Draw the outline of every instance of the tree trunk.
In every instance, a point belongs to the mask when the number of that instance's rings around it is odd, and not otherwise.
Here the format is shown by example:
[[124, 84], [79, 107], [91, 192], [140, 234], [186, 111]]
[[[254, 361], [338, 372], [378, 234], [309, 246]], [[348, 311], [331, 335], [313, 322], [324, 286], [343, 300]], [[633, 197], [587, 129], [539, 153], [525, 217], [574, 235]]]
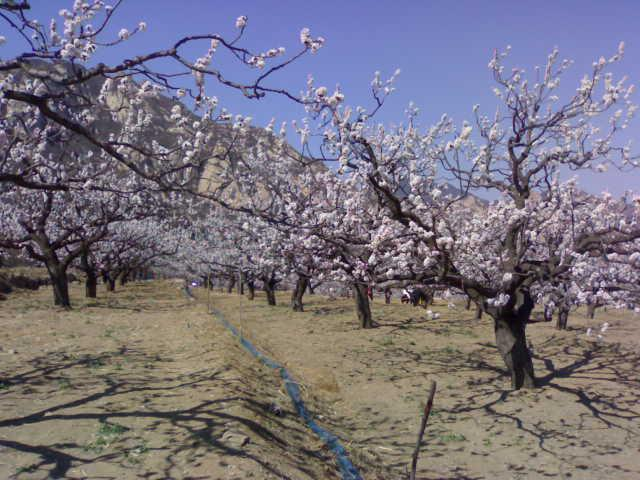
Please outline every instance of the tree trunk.
[[494, 319], [496, 342], [499, 351], [506, 365], [511, 377], [512, 389], [517, 390], [523, 388], [535, 388], [535, 380], [532, 359], [527, 345], [525, 329], [526, 325], [526, 321], [522, 321], [517, 315], [505, 315]]
[[551, 321], [553, 316], [553, 309], [550, 305], [546, 304], [544, 308], [544, 317], [546, 321]]
[[275, 286], [275, 282], [271, 279], [263, 279], [263, 289], [266, 295], [268, 305], [272, 306], [276, 306]]
[[364, 284], [357, 283], [353, 285], [353, 293], [355, 300], [358, 318], [361, 328], [372, 328], [373, 324], [369, 300], [367, 293], [367, 286]]
[[89, 260], [89, 253], [88, 249], [84, 249], [80, 257], [81, 267], [84, 272], [86, 276], [85, 285], [85, 296], [88, 298], [97, 298], [97, 273], [95, 269]]
[[391, 290], [389, 287], [386, 287], [384, 291], [385, 303], [386, 304], [391, 304], [392, 291]]
[[46, 266], [51, 279], [54, 295], [54, 304], [69, 310], [71, 307], [68, 286], [68, 280], [66, 270], [58, 261], [46, 262]]
[[238, 275], [238, 286], [237, 291], [239, 295], [244, 295], [244, 290], [245, 276], [241, 271]]
[[591, 303], [587, 305], [587, 314], [588, 318], [593, 319], [595, 318], [595, 312], [597, 308], [597, 304], [593, 303]]
[[248, 297], [249, 300], [254, 300], [255, 296], [255, 285], [253, 280], [249, 281], [247, 281]]
[[562, 306], [558, 310], [558, 316], [557, 320], [556, 327], [559, 330], [565, 330], [567, 329], [569, 310], [568, 308]]
[[478, 320], [482, 319], [483, 313], [483, 308], [481, 304], [479, 303], [478, 302], [475, 315], [475, 319]]
[[303, 306], [302, 300], [305, 293], [309, 284], [309, 277], [304, 275], [298, 275], [298, 278], [296, 282], [295, 288], [292, 294], [291, 304], [293, 311], [297, 311], [300, 312], [304, 311]]
[[231, 277], [228, 282], [227, 287], [227, 293], [230, 294], [232, 293], [236, 282], [236, 279], [233, 277]]
[[122, 272], [119, 278], [120, 284], [120, 286], [125, 286], [128, 282], [128, 272]]
[[107, 279], [107, 290], [110, 292], [114, 292], [115, 290], [116, 283], [116, 279], [111, 277], [110, 274]]
[[86, 275], [85, 288], [85, 294], [87, 298], [97, 298], [97, 276], [94, 270], [89, 269], [85, 271]]
[[527, 344], [526, 333], [526, 326], [535, 304], [528, 291], [518, 291], [512, 294], [516, 296], [515, 305], [500, 307], [489, 307], [486, 311], [493, 317], [495, 330], [496, 344], [511, 377], [512, 389], [517, 390], [523, 388], [536, 388], [532, 358]]
[[466, 310], [470, 310], [472, 301], [470, 297], [467, 297], [466, 302], [465, 308]]

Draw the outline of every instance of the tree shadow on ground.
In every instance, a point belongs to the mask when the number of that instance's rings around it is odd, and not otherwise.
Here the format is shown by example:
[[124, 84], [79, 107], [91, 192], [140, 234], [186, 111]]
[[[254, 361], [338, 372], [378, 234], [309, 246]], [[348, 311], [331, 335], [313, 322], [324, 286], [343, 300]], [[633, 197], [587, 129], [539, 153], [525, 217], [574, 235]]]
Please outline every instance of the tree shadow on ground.
[[[230, 365], [213, 372], [206, 370], [173, 376], [155, 369], [162, 360], [156, 355], [148, 355], [141, 351], [120, 349], [94, 356], [84, 355], [77, 358], [61, 352], [44, 355], [31, 360], [24, 372], [4, 377], [5, 388], [0, 391], [0, 401], [13, 400], [32, 393], [49, 400], [47, 406], [24, 415], [7, 418], [6, 413], [0, 416], [0, 447], [7, 452], [13, 451], [36, 455], [39, 459], [27, 468], [31, 471], [46, 471], [49, 478], [66, 478], [71, 468], [80, 468], [103, 461], [125, 470], [132, 470], [132, 447], [141, 428], [146, 432], [171, 433], [171, 441], [145, 449], [145, 453], [153, 451], [164, 458], [166, 464], [161, 478], [173, 478], [182, 458], [188, 457], [196, 468], [208, 452], [216, 452], [222, 466], [231, 458], [241, 458], [253, 462], [264, 471], [278, 478], [289, 478], [280, 465], [270, 461], [254, 443], [258, 443], [287, 458], [296, 469], [311, 478], [320, 478], [309, 465], [311, 460], [322, 460], [332, 464], [330, 456], [320, 448], [307, 448], [306, 427], [293, 420], [296, 414], [289, 409], [278, 415], [271, 411], [270, 404], [257, 398], [258, 393], [244, 380], [229, 377]], [[27, 442], [20, 431], [31, 426], [71, 431], [80, 421], [95, 420], [98, 425], [136, 425], [136, 428], [124, 428], [112, 448], [94, 450], [81, 442]], [[216, 398], [175, 409], [163, 403], [168, 398], [189, 391], [210, 391], [219, 393]], [[253, 440], [249, 446], [235, 448], [223, 440], [222, 435], [230, 429], [245, 432]], [[128, 363], [149, 365], [148, 371], [136, 372], [113, 370], [124, 357]], [[73, 378], [73, 384], [62, 392], [55, 389], [56, 381]], [[231, 406], [241, 407], [242, 414], [229, 413]], [[82, 393], [91, 388], [92, 394]], [[62, 396], [65, 401], [54, 401]]]
[[[534, 359], [540, 389], [512, 392], [506, 389], [508, 377], [495, 345], [487, 342], [462, 341], [449, 343], [449, 332], [464, 336], [464, 326], [469, 324], [469, 319], [457, 321], [388, 321], [381, 326], [391, 334], [387, 343], [354, 354], [362, 365], [361, 372], [374, 378], [378, 364], [386, 367], [376, 372], [386, 381], [402, 385], [404, 396], [419, 404], [427, 378], [447, 378], [454, 384], [451, 390], [440, 390], [436, 397], [436, 415], [432, 418], [424, 446], [424, 464], [429, 465], [429, 458], [449, 457], [457, 453], [492, 458], [492, 445], [500, 441], [516, 442], [519, 457], [506, 467], [514, 477], [560, 478], [564, 475], [543, 466], [534, 466], [537, 457], [553, 458], [556, 465], [575, 471], [588, 468], [606, 475], [640, 476], [640, 469], [621, 464], [614, 460], [609, 464], [598, 465], [595, 458], [626, 453], [640, 443], [640, 405], [637, 400], [640, 389], [640, 354], [624, 350], [619, 345], [597, 344], [572, 335], [551, 336], [535, 345]], [[367, 434], [359, 436], [358, 444], [384, 446], [384, 460], [399, 470], [405, 468], [416, 440], [395, 425], [398, 417], [379, 415], [370, 410], [369, 419], [360, 421], [356, 429]], [[474, 441], [450, 434], [466, 422], [476, 434]], [[426, 349], [412, 341], [412, 335], [433, 335], [437, 342]], [[461, 472], [449, 477], [425, 475], [421, 478], [477, 478], [474, 472]], [[560, 411], [549, 411], [547, 405], [559, 407]], [[480, 434], [485, 435], [486, 445], [481, 443]], [[564, 405], [572, 407], [565, 414]], [[598, 434], [605, 429], [606, 435]]]

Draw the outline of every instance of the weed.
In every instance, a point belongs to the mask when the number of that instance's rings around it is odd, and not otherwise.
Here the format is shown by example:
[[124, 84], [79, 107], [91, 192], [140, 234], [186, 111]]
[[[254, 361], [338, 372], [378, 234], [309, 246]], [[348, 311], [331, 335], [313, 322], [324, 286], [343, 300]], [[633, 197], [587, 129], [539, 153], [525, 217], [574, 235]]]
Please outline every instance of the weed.
[[104, 360], [103, 359], [98, 357], [98, 358], [93, 359], [88, 362], [88, 367], [92, 369], [97, 369], [105, 366], [106, 364]]
[[130, 449], [125, 452], [125, 457], [130, 463], [137, 464], [141, 462], [141, 458], [140, 457], [149, 451], [148, 444], [146, 440], [142, 440], [138, 445]]
[[18, 475], [24, 473], [31, 473], [35, 472], [38, 468], [37, 464], [32, 464], [28, 466], [23, 466], [16, 469], [16, 475]]
[[72, 388], [73, 386], [69, 379], [64, 377], [58, 380], [58, 388], [61, 390], [67, 390]]
[[460, 350], [455, 347], [451, 346], [447, 346], [441, 350], [444, 353], [450, 355], [458, 354], [462, 353]]
[[106, 328], [103, 334], [104, 339], [105, 338], [115, 338], [114, 333], [115, 335], [115, 330], [112, 328]]
[[128, 428], [115, 423], [110, 423], [105, 421], [100, 423], [100, 427], [95, 435], [95, 440], [91, 442], [84, 447], [84, 451], [91, 451], [95, 453], [101, 453], [106, 448], [107, 448], [117, 440]]
[[466, 437], [462, 434], [461, 434], [450, 432], [439, 435], [439, 440], [444, 443], [459, 442], [466, 441]]

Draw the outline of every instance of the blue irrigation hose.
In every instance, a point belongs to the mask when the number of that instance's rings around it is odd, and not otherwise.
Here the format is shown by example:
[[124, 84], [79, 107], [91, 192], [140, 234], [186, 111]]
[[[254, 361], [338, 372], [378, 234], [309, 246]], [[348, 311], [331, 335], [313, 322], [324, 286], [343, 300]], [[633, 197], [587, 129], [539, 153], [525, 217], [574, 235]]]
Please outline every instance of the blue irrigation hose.
[[284, 381], [286, 389], [299, 415], [310, 429], [325, 443], [335, 456], [341, 472], [343, 480], [362, 480], [357, 468], [352, 464], [344, 447], [340, 444], [339, 440], [335, 435], [319, 426], [314, 420], [309, 412], [306, 408], [302, 399], [300, 389], [285, 367], [267, 357], [256, 349], [254, 345], [242, 336], [234, 326], [227, 321], [219, 310], [213, 309], [213, 313], [227, 329], [231, 331], [234, 336], [238, 337], [243, 346], [255, 357], [261, 361], [264, 365], [279, 371], [281, 377]]

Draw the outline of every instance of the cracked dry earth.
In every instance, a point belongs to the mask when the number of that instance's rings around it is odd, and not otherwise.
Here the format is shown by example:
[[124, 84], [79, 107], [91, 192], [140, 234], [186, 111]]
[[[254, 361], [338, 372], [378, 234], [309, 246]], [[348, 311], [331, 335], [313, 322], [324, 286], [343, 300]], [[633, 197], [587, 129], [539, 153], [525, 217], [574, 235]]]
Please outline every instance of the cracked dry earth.
[[[577, 312], [569, 318], [569, 331], [558, 332], [551, 323], [530, 324], [527, 333], [533, 347], [535, 368], [541, 387], [535, 390], [512, 392], [495, 344], [492, 324], [488, 317], [478, 322], [461, 304], [454, 310], [438, 299], [432, 309], [442, 315], [436, 320], [426, 320], [425, 311], [396, 303], [387, 306], [377, 297], [372, 309], [379, 328], [358, 330], [352, 299], [329, 300], [320, 296], [305, 296], [305, 313], [290, 312], [285, 291], [277, 293], [283, 305], [268, 307], [262, 297], [252, 302], [234, 295], [216, 294], [213, 303], [244, 330], [245, 334], [280, 361], [309, 389], [318, 393], [353, 450], [365, 465], [389, 465], [395, 472], [386, 478], [404, 478], [414, 445], [430, 379], [438, 381], [434, 407], [425, 435], [418, 473], [420, 479], [459, 479], [490, 480], [533, 479], [640, 480], [640, 317], [628, 311], [598, 311], [594, 321]], [[605, 320], [611, 324], [601, 343], [585, 335], [586, 327], [599, 328]]]
[[[243, 350], [235, 339], [206, 313], [206, 305], [188, 299], [174, 282], [133, 283], [112, 294], [100, 291], [98, 300], [83, 299], [80, 285], [72, 286], [73, 311], [51, 308], [51, 290], [14, 293], [0, 307], [0, 479], [36, 479], [57, 478], [80, 479], [338, 479], [333, 459], [319, 440], [299, 422], [275, 372], [260, 365]], [[274, 414], [274, 404], [283, 410]]]

